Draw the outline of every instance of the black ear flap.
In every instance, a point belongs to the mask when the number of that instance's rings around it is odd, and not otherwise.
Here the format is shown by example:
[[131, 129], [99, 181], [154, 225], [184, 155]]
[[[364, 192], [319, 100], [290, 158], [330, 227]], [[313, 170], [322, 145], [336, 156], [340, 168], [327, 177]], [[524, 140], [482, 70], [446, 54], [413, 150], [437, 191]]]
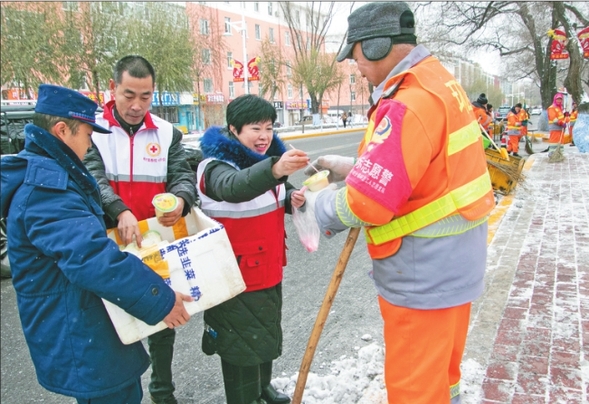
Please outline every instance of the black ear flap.
[[363, 54], [365, 58], [371, 61], [377, 61], [382, 59], [386, 57], [389, 53], [393, 45], [393, 41], [391, 37], [379, 37], [365, 40], [361, 42], [361, 46]]

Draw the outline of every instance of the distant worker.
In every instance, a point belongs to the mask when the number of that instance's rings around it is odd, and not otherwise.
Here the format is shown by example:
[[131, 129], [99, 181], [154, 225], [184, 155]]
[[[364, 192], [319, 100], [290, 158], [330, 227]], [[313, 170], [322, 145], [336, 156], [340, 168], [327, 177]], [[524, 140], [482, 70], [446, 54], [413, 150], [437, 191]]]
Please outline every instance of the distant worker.
[[549, 147], [542, 152], [553, 152], [563, 140], [564, 132], [569, 118], [565, 116], [563, 112], [563, 94], [559, 93], [556, 93], [553, 99], [553, 103], [547, 109], [548, 121], [550, 134], [549, 141]]
[[518, 117], [520, 119], [521, 125], [521, 136], [527, 136], [528, 130], [527, 132], [527, 127], [529, 123], [529, 114], [525, 105], [519, 110]]
[[343, 112], [341, 116], [342, 121], [343, 123], [344, 129], [346, 128], [348, 116], [347, 116], [346, 112]]
[[507, 136], [508, 134], [507, 150], [512, 156], [521, 157], [518, 153], [519, 149], [519, 142], [522, 135], [521, 130], [522, 126], [520, 118], [520, 113], [522, 110], [522, 103], [517, 103], [509, 112], [507, 115]]
[[570, 112], [569, 119], [569, 135], [565, 136], [564, 144], [570, 143], [571, 146], [574, 146], [573, 132], [573, 128], [577, 119], [578, 115], [578, 111], [576, 102], [573, 101], [572, 106], [572, 111]]
[[485, 94], [481, 93], [476, 101], [472, 102], [472, 108], [474, 113], [477, 120], [486, 131], [489, 132], [489, 127], [492, 122], [491, 118], [487, 112], [487, 103], [488, 101]]

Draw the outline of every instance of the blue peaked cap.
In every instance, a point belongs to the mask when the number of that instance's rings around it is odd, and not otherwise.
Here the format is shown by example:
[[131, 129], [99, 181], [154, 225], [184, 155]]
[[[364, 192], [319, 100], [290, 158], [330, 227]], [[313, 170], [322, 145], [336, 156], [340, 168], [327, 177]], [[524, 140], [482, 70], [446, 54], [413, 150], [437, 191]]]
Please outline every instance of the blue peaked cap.
[[38, 91], [38, 98], [35, 108], [35, 112], [43, 114], [78, 120], [91, 126], [94, 131], [101, 133], [111, 133], [111, 131], [101, 126], [96, 124], [95, 112], [96, 112], [98, 105], [89, 98], [74, 90], [67, 88], [49, 84], [40, 84]]

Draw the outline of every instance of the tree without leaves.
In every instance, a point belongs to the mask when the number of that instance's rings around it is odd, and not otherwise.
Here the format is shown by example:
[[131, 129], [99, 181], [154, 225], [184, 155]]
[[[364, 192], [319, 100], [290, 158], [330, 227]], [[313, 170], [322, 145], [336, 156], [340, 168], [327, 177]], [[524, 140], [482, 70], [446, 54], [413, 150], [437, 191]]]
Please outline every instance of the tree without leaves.
[[192, 49], [192, 70], [191, 74], [196, 87], [196, 91], [199, 102], [199, 115], [202, 103], [201, 98], [201, 84], [203, 84], [204, 80], [209, 78], [213, 81], [215, 88], [221, 88], [223, 84], [222, 70], [226, 68], [224, 54], [228, 49], [226, 44], [221, 26], [218, 22], [214, 9], [195, 3], [189, 3], [186, 8], [191, 32], [191, 37], [190, 41]]
[[260, 91], [260, 96], [264, 97], [267, 93], [269, 99], [274, 99], [277, 93], [281, 92], [281, 89], [285, 86], [286, 82], [284, 73], [284, 69], [286, 65], [286, 60], [280, 48], [276, 43], [272, 43], [267, 36], [261, 43], [259, 52], [260, 56], [259, 70], [260, 74], [260, 79], [259, 83]]
[[1, 2], [1, 37], [0, 48], [2, 64], [1, 73], [1, 81], [3, 85], [15, 85], [23, 88], [26, 94], [30, 88], [35, 89], [41, 83], [46, 82], [61, 83], [62, 78], [59, 68], [55, 63], [57, 46], [54, 41], [59, 36], [59, 27], [55, 22], [59, 20], [54, 3], [19, 3]]
[[[314, 114], [318, 113], [325, 92], [338, 86], [340, 77], [335, 74], [335, 64], [334, 55], [327, 55], [321, 51], [324, 47], [326, 35], [329, 29], [333, 16], [334, 2], [327, 2], [327, 6], [322, 2], [308, 2], [306, 8], [301, 8], [293, 2], [278, 2], [287, 23], [292, 40], [294, 52], [294, 60], [291, 64], [293, 75], [292, 81], [296, 87], [305, 86], [311, 100], [311, 110]], [[298, 18], [299, 13], [305, 13], [304, 18]], [[306, 22], [306, 26], [302, 26], [302, 21]]]
[[[572, 18], [581, 23], [586, 23], [582, 16], [587, 15], [587, 3], [531, 2], [448, 2], [434, 5], [440, 8], [435, 29], [431, 30], [436, 36], [429, 36], [431, 43], [437, 43], [432, 38], [469, 49], [493, 49], [499, 52], [506, 70], [514, 80], [530, 76], [539, 85], [543, 108], [550, 106], [556, 87], [557, 63], [550, 60], [550, 48], [551, 40], [546, 36], [547, 29], [559, 27], [566, 20]], [[588, 62], [579, 58], [579, 53], [573, 51], [570, 56], [568, 71], [570, 91], [575, 99], [580, 99], [583, 90], [579, 84], [581, 74]], [[573, 31], [569, 30], [569, 38], [574, 39]]]
[[182, 8], [170, 3], [145, 2], [146, 16], [133, 15], [127, 27], [127, 35], [121, 48], [127, 54], [138, 54], [144, 57], [153, 65], [156, 75], [156, 87], [158, 91], [159, 105], [158, 110], [160, 115], [163, 107], [162, 98], [162, 92], [177, 92], [188, 91], [192, 92], [193, 88], [192, 75], [192, 67], [194, 58], [186, 14]]
[[61, 20], [59, 42], [57, 52], [65, 62], [63, 66], [66, 70], [62, 73], [68, 77], [67, 85], [72, 88], [83, 88], [86, 81], [90, 83], [89, 87], [95, 92], [97, 101], [100, 96], [100, 91], [108, 89], [108, 82], [111, 77], [112, 69], [118, 55], [117, 38], [112, 34], [117, 32], [117, 26], [128, 26], [123, 16], [118, 14], [110, 14], [102, 10], [100, 3], [79, 3], [79, 10], [65, 11], [65, 17]]

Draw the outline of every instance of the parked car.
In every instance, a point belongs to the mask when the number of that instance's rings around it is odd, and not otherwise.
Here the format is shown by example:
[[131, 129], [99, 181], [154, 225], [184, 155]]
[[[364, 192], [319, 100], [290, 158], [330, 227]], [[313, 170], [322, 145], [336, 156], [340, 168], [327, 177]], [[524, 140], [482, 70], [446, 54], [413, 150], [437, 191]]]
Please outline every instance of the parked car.
[[309, 115], [306, 116], [302, 116], [304, 117], [296, 122], [295, 121], [295, 125], [312, 125], [313, 123], [313, 116]]
[[538, 106], [539, 107], [532, 107], [530, 113], [530, 115], [541, 115], [542, 111], [542, 108]]
[[11, 154], [15, 154], [21, 151], [24, 147], [24, 141], [25, 137], [24, 132], [24, 126], [32, 121], [35, 105], [9, 106], [2, 105], [0, 108], [0, 155]]
[[496, 121], [500, 121], [506, 119], [507, 115], [509, 112], [511, 108], [510, 106], [499, 106], [496, 111], [496, 115], [495, 119]]

